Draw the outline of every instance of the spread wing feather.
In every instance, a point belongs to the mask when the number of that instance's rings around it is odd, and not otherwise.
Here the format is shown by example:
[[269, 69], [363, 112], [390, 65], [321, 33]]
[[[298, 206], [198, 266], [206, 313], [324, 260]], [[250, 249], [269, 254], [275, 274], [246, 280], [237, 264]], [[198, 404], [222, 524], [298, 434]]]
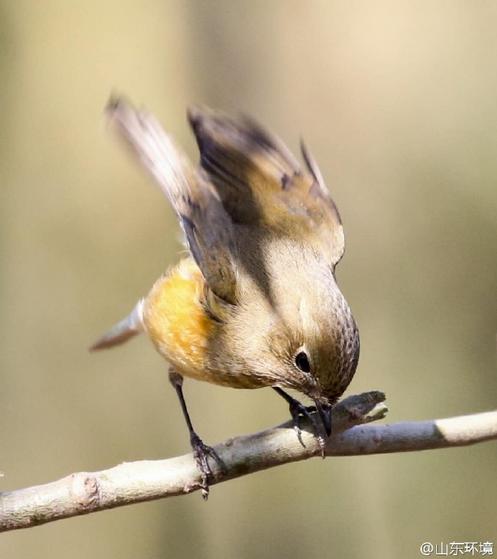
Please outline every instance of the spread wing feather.
[[110, 101], [107, 111], [113, 123], [122, 137], [126, 140], [147, 170], [151, 173], [163, 192], [168, 198], [182, 225], [190, 251], [212, 291], [227, 302], [234, 303], [236, 298], [236, 278], [234, 262], [234, 242], [232, 222], [212, 185], [198, 173], [153, 116], [144, 111], [136, 109], [125, 101], [119, 99]]
[[244, 117], [234, 119], [217, 112], [195, 108], [189, 111], [189, 119], [197, 141], [201, 156], [201, 165], [217, 191], [233, 223], [272, 229], [275, 234], [292, 237], [313, 245], [334, 268], [343, 255], [344, 245], [343, 229], [338, 211], [325, 185], [320, 171], [310, 152], [302, 145], [302, 154], [306, 168], [302, 169], [299, 163], [279, 138], [271, 134], [250, 118]]

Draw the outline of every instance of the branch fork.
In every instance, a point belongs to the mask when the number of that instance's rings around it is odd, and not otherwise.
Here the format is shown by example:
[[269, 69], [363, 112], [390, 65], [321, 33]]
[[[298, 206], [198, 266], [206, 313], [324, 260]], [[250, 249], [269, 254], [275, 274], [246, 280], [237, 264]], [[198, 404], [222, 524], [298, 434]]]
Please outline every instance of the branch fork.
[[[30, 527], [61, 519], [140, 502], [191, 493], [202, 488], [202, 480], [192, 453], [170, 459], [124, 463], [103, 471], [74, 473], [57, 481], [37, 486], [0, 493], [0, 532]], [[325, 456], [359, 455], [411, 451], [468, 445], [497, 438], [497, 411], [488, 412], [458, 417], [417, 422], [405, 422], [386, 425], [369, 425], [374, 421], [384, 418], [387, 412], [384, 393], [373, 391], [346, 398], [334, 406], [332, 413], [333, 435], [326, 441]], [[308, 421], [302, 420], [301, 443], [291, 421], [255, 434], [232, 438], [213, 448], [225, 464], [223, 470], [213, 461], [210, 485], [287, 463], [321, 456], [321, 448]]]

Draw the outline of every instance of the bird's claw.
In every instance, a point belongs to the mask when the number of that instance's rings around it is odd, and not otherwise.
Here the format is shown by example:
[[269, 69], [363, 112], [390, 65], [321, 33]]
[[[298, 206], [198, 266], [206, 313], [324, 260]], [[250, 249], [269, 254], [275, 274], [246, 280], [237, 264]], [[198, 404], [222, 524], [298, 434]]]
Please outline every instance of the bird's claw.
[[313, 427], [314, 435], [320, 447], [322, 458], [325, 458], [325, 441], [321, 433], [320, 427], [316, 419], [316, 406], [306, 406], [294, 398], [293, 400], [289, 405], [290, 413], [292, 417], [294, 425], [294, 429], [297, 435], [299, 441], [304, 448], [305, 446], [302, 437], [301, 423], [303, 418], [306, 418], [309, 423]]
[[212, 458], [218, 465], [222, 471], [226, 471], [226, 466], [215, 450], [211, 447], [205, 444], [196, 433], [192, 433], [190, 439], [194, 457], [197, 467], [201, 474], [201, 491], [203, 500], [207, 500], [209, 495], [209, 482], [212, 480], [213, 474], [208, 458]]
[[302, 439], [302, 434], [301, 423], [304, 416], [312, 425], [312, 407], [307, 407], [297, 400], [293, 399], [289, 405], [289, 410], [293, 420], [293, 426], [296, 433], [299, 441], [301, 445], [305, 447], [305, 445]]

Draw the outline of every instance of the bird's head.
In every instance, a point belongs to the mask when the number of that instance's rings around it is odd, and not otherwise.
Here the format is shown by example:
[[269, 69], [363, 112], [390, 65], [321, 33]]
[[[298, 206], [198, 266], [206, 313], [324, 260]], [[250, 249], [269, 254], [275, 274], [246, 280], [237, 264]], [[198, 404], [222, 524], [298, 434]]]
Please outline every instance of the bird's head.
[[272, 385], [296, 390], [304, 394], [314, 402], [324, 428], [328, 436], [331, 430], [331, 407], [345, 390], [355, 373], [359, 356], [359, 334], [349, 306], [336, 283], [333, 271], [314, 255], [305, 255], [301, 252], [298, 259], [286, 259], [285, 269], [276, 270], [271, 276], [271, 297], [255, 298], [255, 308], [248, 321], [250, 332], [247, 337], [250, 341], [250, 347], [243, 350], [250, 361], [247, 365], [253, 375], [266, 378], [270, 375]]

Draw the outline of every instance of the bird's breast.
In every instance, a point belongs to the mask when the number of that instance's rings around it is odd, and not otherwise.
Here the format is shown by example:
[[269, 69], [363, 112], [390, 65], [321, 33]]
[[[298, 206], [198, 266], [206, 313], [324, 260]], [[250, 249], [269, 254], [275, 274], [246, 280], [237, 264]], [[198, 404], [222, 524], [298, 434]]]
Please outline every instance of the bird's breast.
[[202, 302], [204, 279], [196, 264], [190, 259], [185, 259], [156, 282], [145, 301], [144, 310], [144, 323], [149, 337], [158, 350], [181, 374], [205, 380], [209, 370], [209, 344], [217, 332], [218, 325], [206, 312]]
[[146, 331], [158, 351], [181, 375], [225, 386], [237, 388], [255, 388], [261, 384], [247, 374], [241, 374], [230, 360], [229, 338], [225, 334], [223, 323], [215, 319], [208, 310], [208, 302], [205, 297], [206, 291], [205, 281], [198, 267], [192, 259], [186, 258], [157, 281], [145, 300], [143, 316]]

